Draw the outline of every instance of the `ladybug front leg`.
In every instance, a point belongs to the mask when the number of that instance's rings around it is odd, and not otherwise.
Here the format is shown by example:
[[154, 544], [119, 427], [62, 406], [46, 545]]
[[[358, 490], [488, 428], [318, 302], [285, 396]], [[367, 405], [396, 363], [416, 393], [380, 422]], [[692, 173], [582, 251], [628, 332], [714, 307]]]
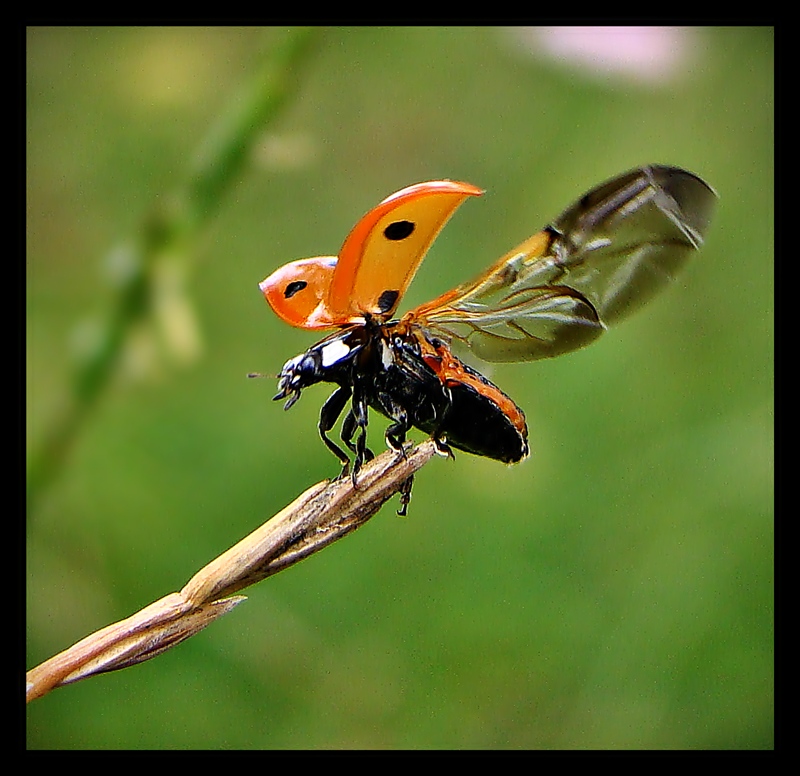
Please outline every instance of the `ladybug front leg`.
[[346, 476], [351, 461], [345, 452], [326, 435], [331, 430], [340, 416], [351, 394], [350, 388], [346, 386], [340, 386], [326, 401], [321, 409], [318, 427], [321, 438], [328, 448], [339, 460], [342, 464], [342, 470], [336, 479]]

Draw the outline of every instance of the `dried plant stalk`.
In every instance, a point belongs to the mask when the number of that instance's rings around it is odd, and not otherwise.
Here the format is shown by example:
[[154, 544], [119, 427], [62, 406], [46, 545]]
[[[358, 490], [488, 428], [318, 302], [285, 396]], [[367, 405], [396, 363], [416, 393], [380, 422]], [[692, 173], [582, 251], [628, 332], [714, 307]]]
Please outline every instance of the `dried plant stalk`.
[[357, 489], [349, 478], [318, 483], [306, 491], [275, 516], [198, 572], [179, 593], [171, 593], [128, 618], [98, 631], [28, 672], [26, 697], [28, 702], [60, 686], [101, 673], [126, 667], [152, 658], [201, 630], [246, 599], [232, 594], [292, 565], [364, 524], [437, 452], [435, 444], [429, 440], [401, 455], [388, 451], [364, 466], [359, 474]]

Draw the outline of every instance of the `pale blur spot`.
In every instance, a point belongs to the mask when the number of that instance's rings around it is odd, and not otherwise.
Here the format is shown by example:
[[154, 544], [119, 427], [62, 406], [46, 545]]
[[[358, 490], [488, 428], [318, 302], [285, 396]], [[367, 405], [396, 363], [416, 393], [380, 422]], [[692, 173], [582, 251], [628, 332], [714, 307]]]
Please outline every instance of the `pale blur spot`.
[[214, 62], [203, 46], [203, 38], [168, 29], [142, 36], [129, 54], [121, 59], [120, 70], [122, 79], [120, 86], [125, 98], [147, 107], [162, 105], [174, 105], [183, 106], [193, 104], [207, 93], [208, 83], [213, 74]]
[[592, 77], [604, 80], [622, 79], [630, 82], [663, 83], [688, 73], [696, 42], [697, 30], [678, 27], [631, 27], [561, 27], [517, 28], [509, 32], [517, 45], [533, 56], [550, 59]]
[[309, 166], [318, 158], [319, 152], [318, 143], [310, 133], [302, 132], [296, 132], [289, 134], [268, 133], [264, 135], [259, 143], [255, 146], [253, 154], [255, 163], [263, 168], [285, 170], [297, 169]]
[[80, 363], [95, 357], [104, 342], [104, 332], [103, 323], [97, 314], [80, 320], [70, 331], [68, 337], [68, 345], [72, 356]]
[[184, 262], [179, 259], [170, 259], [164, 256], [154, 267], [155, 276], [154, 289], [154, 313], [165, 355], [184, 365], [191, 364], [199, 358], [203, 350], [202, 338], [192, 303], [187, 293]]
[[109, 252], [102, 263], [102, 270], [113, 287], [118, 288], [130, 282], [134, 275], [140, 271], [140, 257], [132, 243], [120, 243]]

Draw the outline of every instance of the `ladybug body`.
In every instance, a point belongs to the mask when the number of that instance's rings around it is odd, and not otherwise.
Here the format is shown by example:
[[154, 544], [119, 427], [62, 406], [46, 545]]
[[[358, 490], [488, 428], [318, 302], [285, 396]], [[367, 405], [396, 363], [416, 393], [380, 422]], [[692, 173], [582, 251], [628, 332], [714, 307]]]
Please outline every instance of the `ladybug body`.
[[[343, 423], [342, 440], [355, 455], [354, 472], [373, 455], [366, 445], [367, 407], [371, 407], [392, 421], [385, 433], [387, 444], [399, 453], [411, 426], [434, 436], [442, 453], [448, 453], [450, 447], [507, 463], [517, 463], [528, 454], [527, 429], [523, 412], [495, 385], [447, 351], [443, 343], [429, 340], [421, 331], [408, 332], [400, 321], [385, 324], [369, 323], [349, 327], [328, 337], [286, 363], [279, 376], [279, 391], [275, 399], [287, 399], [286, 408], [294, 404], [303, 389], [318, 382], [333, 382], [339, 388], [322, 407], [319, 428], [323, 441], [347, 468], [349, 461], [347, 454], [327, 436], [350, 400], [352, 405]], [[463, 371], [460, 377], [443, 381], [429, 362], [441, 365], [441, 352], [446, 352], [451, 371], [454, 364]], [[427, 349], [428, 361], [422, 355]]]
[[558, 356], [584, 347], [663, 289], [702, 244], [715, 205], [716, 193], [698, 176], [676, 167], [651, 165], [626, 172], [592, 189], [549, 224], [510, 251], [478, 277], [395, 319], [395, 311], [433, 240], [458, 207], [483, 191], [468, 183], [444, 180], [417, 184], [398, 191], [366, 214], [349, 233], [337, 255], [290, 261], [259, 284], [271, 309], [290, 325], [311, 330], [337, 328], [335, 332], [283, 365], [276, 399], [286, 399], [285, 408], [293, 406], [304, 388], [322, 381], [338, 386], [320, 410], [319, 431], [324, 442], [342, 463], [342, 476], [350, 469], [350, 456], [327, 435], [350, 403], [341, 426], [341, 439], [354, 457], [352, 472], [354, 482], [360, 466], [373, 455], [365, 443], [369, 406], [391, 420], [385, 435], [388, 446], [401, 454], [408, 430], [414, 426], [431, 435], [441, 453], [452, 455], [452, 448], [512, 464], [528, 456], [527, 428], [523, 411], [500, 389], [453, 354], [450, 345], [456, 342], [487, 362], [529, 361]]

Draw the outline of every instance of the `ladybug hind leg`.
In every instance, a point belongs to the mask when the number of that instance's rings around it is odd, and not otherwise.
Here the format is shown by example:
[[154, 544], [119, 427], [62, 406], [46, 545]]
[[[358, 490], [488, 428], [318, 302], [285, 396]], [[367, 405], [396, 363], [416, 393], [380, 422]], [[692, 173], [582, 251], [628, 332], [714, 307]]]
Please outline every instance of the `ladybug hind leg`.
[[387, 428], [385, 432], [385, 438], [388, 447], [401, 455], [405, 458], [406, 456], [404, 445], [406, 441], [406, 435], [411, 426], [407, 410], [386, 393], [380, 392], [378, 398], [381, 404], [387, 417], [393, 421]]
[[413, 488], [414, 475], [411, 475], [401, 483], [399, 491], [400, 493], [400, 507], [397, 511], [397, 515], [403, 517], [407, 516], [407, 509], [411, 496], [412, 486]]
[[442, 403], [440, 407], [436, 407], [439, 416], [432, 433], [431, 437], [435, 445], [437, 454], [455, 460], [455, 455], [450, 445], [447, 444], [444, 428], [445, 421], [453, 403], [452, 392], [450, 388], [444, 382], [441, 386], [442, 394]]
[[445, 435], [440, 436], [434, 435], [432, 437], [438, 455], [455, 460], [455, 455], [450, 445], [447, 444]]
[[[407, 433], [411, 426], [408, 411], [386, 393], [379, 393], [378, 398], [387, 416], [393, 422], [386, 428], [385, 437], [388, 446], [393, 450], [406, 458], [405, 443]], [[400, 496], [400, 506], [396, 513], [400, 516], [406, 516], [414, 480], [413, 474], [401, 483], [399, 490]]]

